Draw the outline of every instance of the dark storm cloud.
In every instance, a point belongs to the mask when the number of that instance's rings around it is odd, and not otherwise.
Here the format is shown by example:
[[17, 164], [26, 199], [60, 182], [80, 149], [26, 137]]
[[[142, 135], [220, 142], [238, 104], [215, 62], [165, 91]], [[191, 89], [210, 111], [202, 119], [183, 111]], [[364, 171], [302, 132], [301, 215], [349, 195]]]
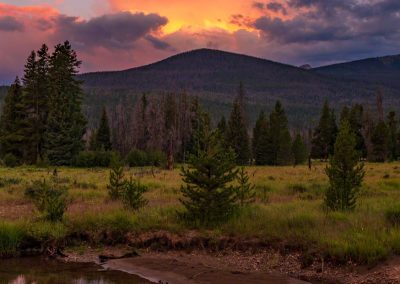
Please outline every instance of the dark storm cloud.
[[269, 10], [275, 12], [280, 12], [285, 15], [287, 15], [287, 11], [283, 4], [282, 4], [278, 2], [269, 2], [271, 3], [267, 3], [265, 7]]
[[[55, 20], [56, 31], [55, 36], [60, 38], [60, 40], [67, 38], [81, 48], [99, 46], [109, 49], [121, 49], [130, 48], [140, 39], [144, 38], [161, 27], [167, 24], [168, 19], [157, 14], [132, 13], [128, 12], [119, 12], [121, 13], [109, 14], [93, 18], [87, 21], [83, 21], [76, 17], [71, 17], [63, 15], [58, 16]], [[161, 42], [157, 42], [149, 40], [154, 46], [164, 47]]]
[[11, 16], [0, 16], [0, 31], [14, 32], [15, 31], [23, 31], [24, 29], [24, 25], [15, 18]]
[[288, 8], [295, 9], [293, 18], [286, 20], [263, 16], [254, 21], [254, 26], [262, 32], [269, 40], [276, 40], [282, 43], [291, 43], [330, 42], [334, 43], [340, 41], [353, 40], [363, 38], [370, 42], [370, 37], [377, 37], [381, 39], [382, 43], [392, 39], [398, 38], [400, 34], [400, 1], [396, 0], [385, 0], [375, 3], [365, 1], [347, 0], [333, 0], [329, 1], [321, 0], [291, 0], [287, 2]]

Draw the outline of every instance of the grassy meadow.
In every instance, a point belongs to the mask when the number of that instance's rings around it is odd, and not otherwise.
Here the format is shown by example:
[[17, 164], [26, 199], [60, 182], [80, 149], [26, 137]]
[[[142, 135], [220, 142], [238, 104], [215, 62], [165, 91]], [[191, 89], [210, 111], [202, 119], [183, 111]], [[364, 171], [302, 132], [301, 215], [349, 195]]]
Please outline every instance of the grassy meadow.
[[[308, 254], [337, 262], [353, 261], [359, 263], [374, 263], [400, 252], [400, 227], [395, 224], [400, 218], [400, 163], [375, 164], [367, 163], [365, 180], [355, 212], [326, 212], [323, 206], [324, 192], [327, 186], [327, 178], [324, 173], [325, 164], [315, 164], [311, 172], [306, 166], [290, 167], [247, 167], [252, 183], [256, 186], [257, 198], [254, 205], [244, 209], [227, 223], [214, 229], [197, 229], [188, 227], [179, 221], [176, 212], [182, 208], [179, 202], [181, 180], [179, 168], [173, 171], [157, 170], [153, 175], [149, 169], [130, 169], [125, 172], [126, 177], [134, 175], [150, 188], [145, 195], [149, 202], [146, 207], [137, 212], [125, 210], [121, 202], [111, 201], [108, 197], [107, 188], [109, 169], [93, 169], [59, 168], [58, 173], [61, 182], [69, 188], [69, 206], [63, 222], [54, 224], [44, 221], [30, 200], [24, 196], [25, 188], [34, 180], [50, 178], [53, 170], [32, 167], [0, 168], [0, 256], [9, 256], [14, 254], [29, 241], [45, 242], [68, 240], [69, 236], [85, 235], [85, 242], [101, 246], [105, 235], [110, 235], [115, 243], [122, 242], [127, 233], [136, 234], [161, 230], [182, 235], [186, 234], [204, 236], [217, 240], [225, 236], [243, 240], [256, 239], [277, 247], [290, 247], [301, 250]], [[67, 245], [78, 245], [70, 243], [66, 241]], [[387, 216], [392, 211], [391, 219]]]

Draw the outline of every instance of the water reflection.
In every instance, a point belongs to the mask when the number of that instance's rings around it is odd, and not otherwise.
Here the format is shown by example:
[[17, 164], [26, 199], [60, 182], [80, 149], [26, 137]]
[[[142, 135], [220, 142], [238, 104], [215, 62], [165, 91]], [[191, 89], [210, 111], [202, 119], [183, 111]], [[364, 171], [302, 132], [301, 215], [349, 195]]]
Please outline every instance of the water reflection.
[[99, 266], [92, 264], [70, 263], [64, 263], [52, 260], [48, 260], [43, 258], [15, 258], [17, 259], [0, 260], [0, 284], [54, 284], [68, 284], [72, 283], [81, 284], [117, 284], [121, 283], [146, 284], [150, 282], [137, 276], [118, 271], [104, 270]]

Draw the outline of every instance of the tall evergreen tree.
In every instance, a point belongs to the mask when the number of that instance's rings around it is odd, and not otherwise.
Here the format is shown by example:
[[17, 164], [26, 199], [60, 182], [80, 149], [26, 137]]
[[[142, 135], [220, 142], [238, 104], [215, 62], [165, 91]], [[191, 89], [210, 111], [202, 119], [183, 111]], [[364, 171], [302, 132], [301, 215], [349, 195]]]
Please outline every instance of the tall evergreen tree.
[[111, 140], [111, 134], [107, 112], [105, 107], [103, 107], [102, 115], [100, 121], [99, 127], [96, 132], [96, 146], [99, 150], [100, 149], [108, 151], [112, 149]]
[[200, 151], [205, 148], [205, 138], [209, 134], [210, 130], [210, 119], [209, 115], [201, 106], [197, 98], [194, 98], [191, 103], [191, 107], [190, 111], [191, 115], [191, 133], [188, 142], [186, 146], [186, 153], [190, 155], [198, 156]]
[[294, 159], [294, 165], [298, 165], [303, 164], [306, 160], [308, 155], [307, 154], [307, 150], [302, 138], [300, 134], [297, 134], [292, 146], [292, 151]]
[[377, 162], [384, 162], [388, 159], [389, 151], [390, 133], [388, 128], [385, 122], [383, 121], [379, 121], [377, 125], [374, 127], [371, 139], [372, 147], [372, 152], [369, 158], [370, 161]]
[[218, 123], [217, 128], [223, 137], [226, 135], [227, 129], [227, 125], [226, 121], [225, 116], [222, 116], [219, 122]]
[[396, 114], [394, 111], [390, 111], [387, 118], [387, 123], [389, 134], [388, 149], [389, 147], [389, 156], [391, 160], [396, 160], [398, 156], [398, 144], [397, 140], [398, 136], [398, 122], [396, 118]]
[[1, 155], [12, 154], [19, 162], [23, 162], [24, 152], [24, 144], [25, 140], [23, 129], [24, 131], [25, 112], [23, 106], [23, 96], [22, 87], [19, 78], [17, 77], [9, 89], [5, 99], [0, 120], [0, 135]]
[[252, 150], [254, 160], [257, 165], [264, 165], [268, 164], [267, 153], [268, 155], [267, 147], [270, 146], [265, 144], [269, 142], [268, 139], [268, 123], [267, 118], [264, 111], [260, 112], [260, 113], [253, 130]]
[[288, 121], [284, 110], [280, 101], [277, 101], [274, 110], [270, 115], [270, 125], [269, 134], [272, 148], [271, 152], [273, 155], [271, 161], [273, 165], [287, 165], [291, 164], [293, 160], [292, 151], [292, 145], [290, 133], [288, 127]]
[[333, 154], [334, 149], [334, 145], [336, 138], [337, 132], [337, 128], [335, 116], [334, 111], [330, 109], [327, 100], [323, 107], [322, 112], [319, 123], [314, 132], [312, 142], [311, 153], [311, 157], [321, 159], [326, 159]]
[[326, 173], [329, 179], [329, 187], [326, 193], [325, 203], [330, 210], [351, 210], [356, 206], [357, 196], [363, 180], [365, 172], [362, 164], [359, 163], [360, 154], [356, 150], [356, 139], [348, 121], [344, 120], [341, 124], [340, 129], [334, 148], [334, 154], [329, 161], [329, 164], [326, 169]]
[[251, 154], [250, 151], [249, 138], [245, 124], [245, 120], [242, 109], [239, 103], [239, 100], [235, 100], [228, 124], [228, 127], [226, 140], [229, 145], [234, 151], [236, 155], [236, 160], [237, 164], [241, 165], [245, 165], [249, 163]]
[[72, 48], [67, 40], [64, 44], [58, 44], [55, 48], [55, 50], [50, 59], [49, 74], [49, 96], [50, 94], [48, 121], [46, 129], [46, 150], [49, 160], [56, 165], [67, 165], [71, 164], [72, 160], [84, 147], [83, 134], [84, 136], [86, 125], [86, 121], [83, 115], [81, 107], [83, 94], [81, 86], [82, 82], [75, 78], [81, 63], [77, 58], [76, 52]]
[[366, 157], [367, 155], [367, 150], [365, 141], [362, 133], [363, 127], [364, 111], [363, 106], [359, 104], [356, 104], [352, 106], [352, 107], [349, 114], [349, 120], [350, 126], [355, 135], [356, 141], [356, 150], [360, 153], [361, 157]]
[[27, 60], [24, 71], [24, 75], [22, 81], [24, 86], [22, 102], [23, 108], [25, 113], [23, 135], [24, 139], [23, 148], [24, 155], [23, 159], [29, 163], [35, 163], [38, 156], [39, 155], [38, 150], [39, 139], [38, 120], [37, 112], [38, 96], [39, 98], [37, 83], [38, 85], [37, 70], [36, 52], [32, 51]]

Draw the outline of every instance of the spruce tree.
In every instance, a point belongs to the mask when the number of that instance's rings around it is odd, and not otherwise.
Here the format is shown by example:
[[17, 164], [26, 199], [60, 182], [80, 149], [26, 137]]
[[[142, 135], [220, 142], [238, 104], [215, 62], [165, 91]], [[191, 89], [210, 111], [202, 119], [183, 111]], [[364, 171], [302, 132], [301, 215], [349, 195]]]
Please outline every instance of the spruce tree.
[[303, 164], [306, 160], [308, 155], [307, 154], [307, 150], [302, 138], [300, 134], [297, 134], [292, 146], [292, 151], [294, 159], [294, 165], [298, 165]]
[[103, 150], [108, 151], [112, 149], [111, 140], [111, 133], [106, 109], [107, 108], [103, 107], [102, 115], [100, 121], [99, 127], [96, 132], [96, 142], [95, 142], [97, 150]]
[[217, 128], [223, 137], [226, 135], [227, 129], [227, 125], [226, 121], [225, 116], [222, 116], [217, 126]]
[[334, 149], [334, 145], [336, 138], [337, 132], [337, 128], [335, 116], [334, 111], [330, 109], [327, 100], [324, 104], [318, 126], [315, 128], [312, 140], [311, 155], [313, 158], [322, 159], [326, 159], [333, 154]]
[[361, 157], [365, 157], [367, 156], [367, 152], [365, 140], [363, 134], [363, 127], [364, 113], [363, 106], [359, 104], [356, 104], [352, 106], [352, 107], [349, 114], [349, 120], [350, 126], [355, 135], [356, 139], [356, 150], [360, 153]]
[[372, 152], [369, 158], [370, 161], [375, 162], [384, 162], [388, 159], [389, 151], [390, 133], [388, 128], [385, 122], [383, 121], [379, 121], [377, 125], [374, 127], [373, 132], [371, 138], [372, 148]]
[[25, 66], [23, 81], [24, 88], [23, 97], [23, 105], [26, 115], [24, 123], [24, 133], [25, 141], [24, 145], [25, 157], [25, 162], [33, 164], [37, 162], [37, 159], [43, 160], [45, 154], [44, 151], [44, 142], [47, 119], [48, 112], [49, 86], [49, 60], [48, 47], [44, 44], [36, 53], [32, 51]]
[[249, 177], [244, 167], [241, 167], [239, 171], [238, 172], [237, 179], [238, 185], [236, 191], [238, 202], [241, 207], [247, 206], [255, 201], [256, 194], [255, 190], [255, 186], [249, 182]]
[[242, 165], [247, 165], [250, 160], [250, 145], [249, 138], [245, 122], [244, 114], [238, 100], [239, 99], [235, 100], [228, 124], [227, 134], [226, 141], [229, 145], [234, 151], [236, 155], [236, 160], [237, 164]]
[[387, 118], [387, 123], [389, 134], [388, 149], [389, 147], [389, 156], [391, 160], [397, 160], [398, 154], [398, 144], [397, 140], [398, 136], [398, 122], [396, 118], [396, 114], [394, 111], [390, 111]]
[[234, 212], [237, 205], [237, 201], [236, 190], [232, 184], [238, 174], [235, 168], [235, 155], [232, 149], [226, 149], [221, 143], [218, 132], [214, 132], [206, 137], [206, 148], [200, 151], [197, 156], [193, 155], [191, 157], [189, 168], [182, 168], [182, 174], [184, 185], [180, 188], [183, 196], [180, 200], [186, 210], [180, 216], [189, 223], [205, 226], [210, 226], [218, 224], [228, 219]]
[[111, 163], [111, 168], [109, 178], [109, 183], [107, 186], [109, 197], [113, 200], [115, 200], [119, 198], [123, 192], [125, 186], [127, 181], [125, 180], [124, 175], [124, 171], [122, 163], [116, 159], [114, 159]]
[[355, 208], [358, 194], [365, 174], [364, 165], [359, 163], [360, 154], [356, 150], [356, 138], [347, 120], [343, 120], [341, 124], [340, 128], [334, 148], [334, 155], [330, 158], [329, 163], [326, 169], [326, 173], [329, 179], [329, 186], [326, 192], [325, 203], [330, 210], [351, 210]]
[[268, 122], [265, 114], [264, 111], [261, 111], [257, 120], [255, 126], [253, 130], [252, 151], [254, 160], [256, 165], [266, 165], [268, 161], [267, 161], [265, 148], [264, 146], [266, 142], [267, 144], [268, 126]]
[[189, 156], [192, 155], [198, 156], [199, 152], [206, 147], [206, 142], [205, 137], [209, 136], [210, 126], [210, 119], [209, 115], [201, 106], [197, 98], [192, 100], [190, 112], [191, 114], [191, 133], [187, 144], [186, 145], [186, 152]]
[[275, 107], [273, 111], [270, 115], [270, 121], [269, 138], [271, 142], [271, 151], [272, 155], [271, 159], [272, 165], [287, 165], [291, 164], [293, 160], [292, 151], [292, 145], [291, 138], [288, 127], [288, 121], [284, 110], [280, 101], [276, 101]]
[[81, 109], [82, 99], [82, 82], [75, 77], [82, 62], [78, 60], [75, 52], [68, 41], [63, 44], [58, 44], [55, 48], [55, 50], [50, 59], [49, 76], [49, 111], [46, 132], [46, 154], [53, 165], [70, 165], [73, 159], [84, 147], [83, 136], [85, 132], [86, 122]]
[[13, 155], [19, 163], [23, 162], [24, 154], [24, 145], [25, 141], [24, 130], [25, 126], [24, 123], [26, 116], [23, 105], [23, 90], [19, 78], [17, 77], [9, 89], [4, 101], [3, 108], [0, 120], [0, 142], [1, 156], [5, 156], [6, 154]]
[[35, 163], [38, 156], [39, 155], [38, 150], [39, 139], [38, 122], [37, 110], [38, 98], [39, 97], [37, 85], [38, 84], [37, 75], [37, 68], [36, 55], [35, 51], [32, 51], [27, 60], [24, 71], [24, 75], [22, 79], [23, 85], [24, 86], [22, 103], [25, 113], [23, 133], [24, 141], [23, 145], [24, 157], [24, 161], [31, 163]]

